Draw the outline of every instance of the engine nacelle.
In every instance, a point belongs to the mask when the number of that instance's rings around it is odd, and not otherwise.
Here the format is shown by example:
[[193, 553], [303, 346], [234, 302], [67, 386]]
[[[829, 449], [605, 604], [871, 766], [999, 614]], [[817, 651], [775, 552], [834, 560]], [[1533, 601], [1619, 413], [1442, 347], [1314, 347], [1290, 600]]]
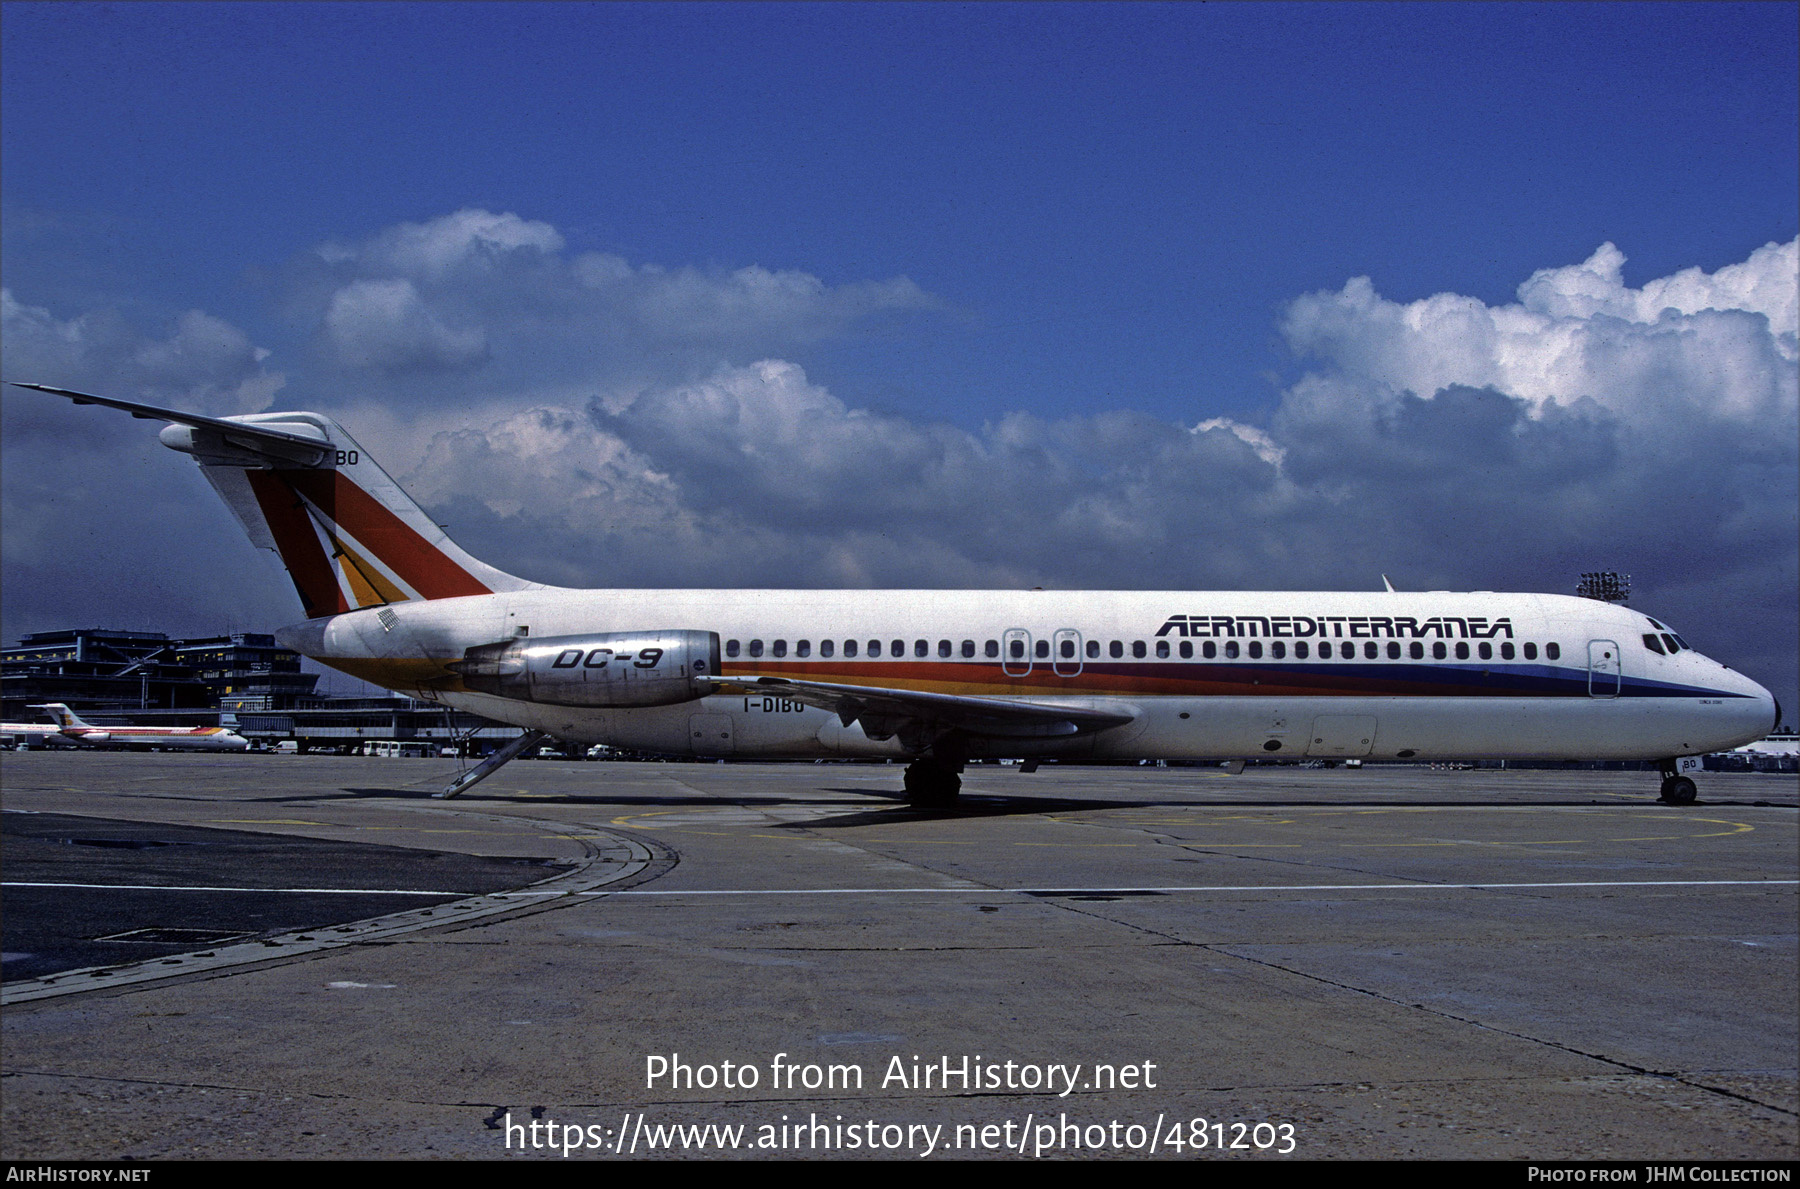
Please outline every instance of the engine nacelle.
[[666, 705], [696, 700], [714, 692], [710, 679], [720, 671], [720, 645], [718, 633], [688, 629], [514, 640], [468, 648], [463, 660], [449, 665], [471, 690], [523, 701], [568, 706], [632, 708]]

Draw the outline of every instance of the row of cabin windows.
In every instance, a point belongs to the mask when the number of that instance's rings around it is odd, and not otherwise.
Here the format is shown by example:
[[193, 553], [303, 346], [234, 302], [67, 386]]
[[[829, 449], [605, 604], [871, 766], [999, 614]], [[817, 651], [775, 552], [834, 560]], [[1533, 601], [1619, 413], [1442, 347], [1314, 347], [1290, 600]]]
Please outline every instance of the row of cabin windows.
[[[1316, 659], [1357, 659], [1359, 646], [1351, 641], [1334, 642], [1270, 641], [1251, 640], [1241, 646], [1238, 640], [1204, 641], [1198, 646], [1201, 658], [1287, 659], [1289, 655], [1298, 660]], [[1511, 641], [1475, 643], [1434, 641], [1429, 645], [1432, 659], [1491, 660], [1497, 655], [1503, 661], [1539, 659], [1539, 646], [1531, 641], [1516, 647]], [[1426, 659], [1427, 644], [1414, 640], [1404, 647], [1400, 641], [1364, 641], [1360, 647], [1363, 659]], [[1155, 657], [1166, 660], [1176, 653], [1182, 659], [1193, 659], [1196, 649], [1192, 640], [1172, 641], [1161, 639], [1154, 641]], [[965, 639], [956, 648], [950, 640], [940, 638], [935, 647], [936, 657], [974, 659], [977, 653], [976, 641]], [[872, 659], [884, 656], [884, 641], [872, 638], [865, 643], [850, 639], [842, 642], [842, 656], [856, 658], [860, 652]], [[751, 639], [746, 650], [736, 638], [725, 642], [726, 657], [763, 657], [766, 647], [761, 639]], [[1017, 639], [1007, 641], [1008, 660], [1026, 660], [1026, 641]], [[1052, 641], [1038, 639], [1031, 652], [1034, 660], [1052, 660]], [[1057, 660], [1076, 659], [1074, 639], [1057, 640]], [[911, 647], [915, 658], [929, 658], [933, 651], [930, 641], [917, 638]], [[787, 640], [776, 639], [768, 647], [768, 655], [782, 659], [790, 654]], [[886, 642], [886, 655], [897, 658], [906, 656], [906, 641], [897, 639]], [[988, 660], [1001, 657], [1001, 642], [989, 639], [980, 650]], [[808, 659], [814, 650], [811, 640], [795, 641], [792, 655]], [[1130, 656], [1145, 659], [1151, 651], [1144, 640], [1129, 642]], [[836, 641], [824, 640], [818, 643], [818, 656], [829, 659], [838, 653]], [[1106, 647], [1108, 657], [1122, 659], [1128, 645], [1114, 639]], [[1087, 659], [1101, 658], [1101, 642], [1089, 639], [1084, 649]], [[1560, 660], [1560, 645], [1548, 642], [1542, 650], [1546, 660]], [[1645, 635], [1647, 647], [1654, 637]]]

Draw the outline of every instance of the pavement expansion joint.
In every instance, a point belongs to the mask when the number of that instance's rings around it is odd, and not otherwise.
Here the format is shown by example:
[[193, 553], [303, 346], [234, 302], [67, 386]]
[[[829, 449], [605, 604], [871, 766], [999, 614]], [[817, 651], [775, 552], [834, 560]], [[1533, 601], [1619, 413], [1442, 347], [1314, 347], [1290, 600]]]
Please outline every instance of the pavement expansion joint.
[[573, 870], [511, 892], [478, 895], [444, 904], [343, 924], [303, 930], [139, 962], [79, 969], [7, 984], [0, 991], [0, 1007], [77, 993], [132, 987], [200, 974], [218, 974], [241, 968], [289, 960], [331, 949], [388, 940], [424, 930], [466, 925], [505, 914], [520, 914], [584, 902], [581, 896], [638, 874], [651, 866], [655, 856], [649, 847], [614, 836], [608, 851], [630, 855], [625, 861], [607, 858], [596, 848], [584, 842], [589, 856]]

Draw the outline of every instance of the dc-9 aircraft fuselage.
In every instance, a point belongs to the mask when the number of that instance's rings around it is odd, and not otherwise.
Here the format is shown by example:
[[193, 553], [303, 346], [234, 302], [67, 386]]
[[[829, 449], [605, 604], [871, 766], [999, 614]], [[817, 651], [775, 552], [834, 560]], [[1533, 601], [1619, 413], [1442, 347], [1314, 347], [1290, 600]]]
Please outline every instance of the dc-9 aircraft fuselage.
[[49, 388], [55, 394], [169, 421], [162, 442], [194, 456], [256, 543], [279, 551], [310, 619], [277, 633], [284, 645], [363, 680], [524, 728], [527, 733], [450, 788], [459, 792], [543, 736], [668, 754], [778, 758], [883, 757], [907, 760], [906, 789], [920, 803], [953, 800], [965, 762], [986, 757], [1081, 760], [1322, 758], [1399, 760], [1562, 759], [1659, 761], [1664, 800], [1690, 802], [1696, 793], [1682, 760], [1763, 738], [1779, 715], [1767, 689], [1694, 650], [1665, 623], [1620, 605], [1569, 596], [1494, 593], [833, 590], [573, 590], [532, 583], [491, 567], [458, 548], [337, 423], [312, 412], [213, 418]]

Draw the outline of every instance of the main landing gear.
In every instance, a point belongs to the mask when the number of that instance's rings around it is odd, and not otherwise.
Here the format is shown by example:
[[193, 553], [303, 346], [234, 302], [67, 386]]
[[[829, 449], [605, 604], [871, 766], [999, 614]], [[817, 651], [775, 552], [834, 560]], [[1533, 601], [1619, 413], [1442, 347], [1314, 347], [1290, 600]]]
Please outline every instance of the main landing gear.
[[1663, 776], [1659, 800], [1663, 803], [1673, 805], [1687, 805], [1695, 802], [1697, 795], [1697, 788], [1693, 780], [1679, 773], [1675, 761], [1665, 761], [1660, 765]]
[[920, 808], [940, 808], [953, 805], [958, 797], [961, 785], [960, 772], [963, 764], [936, 757], [922, 757], [909, 764], [904, 775], [904, 785], [909, 803]]

